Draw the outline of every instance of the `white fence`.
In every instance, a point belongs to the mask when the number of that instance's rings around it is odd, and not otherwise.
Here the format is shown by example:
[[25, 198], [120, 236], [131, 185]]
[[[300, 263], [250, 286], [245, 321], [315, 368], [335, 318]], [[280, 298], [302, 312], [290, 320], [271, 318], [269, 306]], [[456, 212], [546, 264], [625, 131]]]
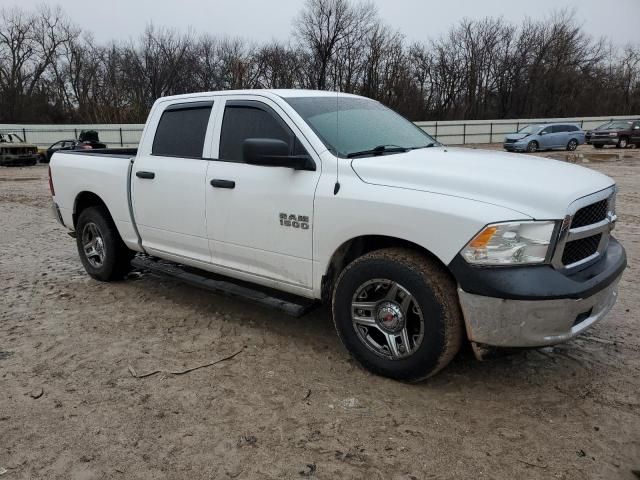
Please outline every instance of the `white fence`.
[[[415, 122], [417, 125], [442, 143], [452, 145], [502, 142], [505, 134], [515, 132], [525, 125], [556, 122], [577, 124], [586, 130], [596, 127], [604, 122], [617, 119], [622, 120], [640, 118], [640, 115], [632, 116], [565, 118], [509, 119], [496, 120], [434, 121]], [[81, 131], [86, 129], [97, 130], [101, 141], [111, 147], [134, 147], [138, 144], [143, 128], [143, 124], [88, 124], [66, 125], [36, 125], [0, 124], [0, 132], [15, 132], [25, 138], [27, 142], [34, 143], [41, 147], [46, 147], [60, 140], [77, 138]]]
[[568, 123], [577, 125], [585, 130], [592, 129], [606, 122], [613, 120], [626, 120], [640, 118], [640, 115], [633, 116], [590, 117], [572, 118], [548, 118], [526, 119], [482, 120], [452, 121], [445, 121], [441, 122], [435, 121], [415, 122], [418, 126], [442, 143], [452, 145], [498, 143], [503, 142], [505, 134], [512, 133], [529, 124], [560, 123]]

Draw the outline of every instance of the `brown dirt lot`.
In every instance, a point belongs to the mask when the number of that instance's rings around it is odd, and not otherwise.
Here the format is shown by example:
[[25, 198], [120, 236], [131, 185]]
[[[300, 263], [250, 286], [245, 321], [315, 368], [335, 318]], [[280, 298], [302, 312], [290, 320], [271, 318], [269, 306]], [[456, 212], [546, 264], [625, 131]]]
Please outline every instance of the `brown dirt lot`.
[[[232, 478], [505, 479], [509, 478], [602, 479], [635, 479], [632, 469], [640, 469], [640, 292], [637, 286], [640, 262], [640, 150], [597, 152], [585, 146], [570, 159], [610, 175], [619, 183], [617, 236], [627, 248], [630, 266], [621, 282], [619, 302], [607, 319], [578, 339], [556, 347], [529, 351], [482, 363], [464, 350], [445, 371], [423, 384], [407, 385], [371, 375], [354, 364], [340, 344], [325, 309], [297, 319], [238, 300], [229, 299], [152, 275], [134, 275], [126, 282], [98, 284], [84, 273], [72, 241], [50, 216], [45, 166], [0, 170], [0, 479], [48, 478], [182, 478], [197, 479]], [[139, 373], [181, 370], [221, 358], [242, 349], [242, 353], [230, 360], [182, 375], [159, 374], [144, 378], [133, 378], [129, 366]]]

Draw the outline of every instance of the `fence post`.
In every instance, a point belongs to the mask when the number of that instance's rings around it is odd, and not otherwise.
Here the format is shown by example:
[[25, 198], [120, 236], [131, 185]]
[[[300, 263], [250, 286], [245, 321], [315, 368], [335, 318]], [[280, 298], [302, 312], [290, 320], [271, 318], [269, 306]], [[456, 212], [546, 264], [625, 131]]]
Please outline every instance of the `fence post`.
[[123, 142], [122, 127], [120, 127], [119, 130], [120, 138], [120, 142], [122, 148], [123, 146]]
[[435, 127], [435, 139], [437, 142], [438, 136], [438, 123], [436, 120]]
[[25, 143], [27, 142], [26, 131], [26, 130], [24, 127], [22, 130], [23, 135], [23, 139]]
[[74, 138], [77, 139], [78, 139], [78, 134], [77, 129], [74, 128]]
[[583, 129], [584, 123], [584, 119], [582, 119], [580, 123], [581, 125], [581, 129]]
[[466, 123], [463, 123], [463, 145], [467, 144], [466, 143]]
[[490, 125], [490, 142], [489, 142], [490, 144], [493, 143], [493, 122], [491, 122]]
[[520, 131], [519, 130], [519, 126], [520, 124], [518, 121], [517, 123], [516, 132]]

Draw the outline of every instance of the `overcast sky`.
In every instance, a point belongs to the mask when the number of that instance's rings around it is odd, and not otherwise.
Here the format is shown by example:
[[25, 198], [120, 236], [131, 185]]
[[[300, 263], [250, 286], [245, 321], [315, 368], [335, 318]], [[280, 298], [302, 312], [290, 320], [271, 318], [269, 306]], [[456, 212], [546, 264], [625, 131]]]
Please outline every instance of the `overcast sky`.
[[[137, 37], [149, 22], [182, 30], [192, 27], [197, 32], [243, 37], [250, 40], [267, 41], [272, 39], [287, 40], [290, 36], [294, 17], [304, 4], [303, 0], [104, 0], [100, 2], [93, 0], [60, 0], [44, 3], [61, 6], [73, 19], [87, 30], [92, 31], [99, 42], [106, 42], [112, 39], [127, 39]], [[474, 19], [486, 16], [500, 16], [517, 23], [527, 16], [542, 19], [555, 9], [564, 8], [574, 10], [577, 21], [584, 26], [586, 32], [595, 37], [606, 36], [619, 46], [628, 43], [640, 44], [640, 0], [458, 0], [374, 0], [381, 17], [391, 26], [400, 31], [411, 41], [422, 41], [439, 36], [464, 17]], [[0, 0], [0, 6], [17, 6], [32, 8], [42, 3], [42, 0]]]

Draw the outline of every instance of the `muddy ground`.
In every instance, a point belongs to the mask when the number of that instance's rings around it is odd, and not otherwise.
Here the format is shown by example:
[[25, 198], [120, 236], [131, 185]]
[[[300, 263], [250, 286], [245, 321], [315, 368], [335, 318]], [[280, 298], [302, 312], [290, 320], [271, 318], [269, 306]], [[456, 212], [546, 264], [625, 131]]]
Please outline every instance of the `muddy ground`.
[[[229, 299], [151, 275], [134, 275], [128, 281], [102, 285], [84, 274], [72, 240], [50, 215], [45, 166], [0, 169], [0, 479], [55, 478], [88, 479], [172, 478], [209, 479], [239, 478], [496, 479], [527, 478], [582, 479], [638, 479], [631, 470], [640, 469], [640, 288], [640, 150], [597, 152], [584, 146], [569, 159], [608, 174], [619, 183], [617, 236], [627, 248], [630, 266], [621, 282], [619, 302], [606, 320], [581, 337], [566, 344], [481, 363], [464, 350], [445, 371], [423, 384], [407, 385], [371, 375], [356, 365], [340, 344], [325, 309], [297, 319], [238, 300]], [[240, 352], [231, 360], [180, 375], [161, 373], [144, 378], [133, 378], [130, 367], [139, 375], [156, 370], [181, 371]]]

